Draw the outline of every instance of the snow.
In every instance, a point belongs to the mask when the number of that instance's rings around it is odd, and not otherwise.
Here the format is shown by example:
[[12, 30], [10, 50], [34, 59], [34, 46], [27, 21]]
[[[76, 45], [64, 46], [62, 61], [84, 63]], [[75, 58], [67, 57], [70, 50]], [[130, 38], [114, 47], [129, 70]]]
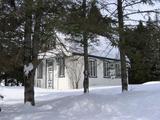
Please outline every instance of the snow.
[[31, 72], [33, 69], [33, 64], [31, 63], [27, 64], [29, 65], [24, 65], [24, 70], [25, 76], [28, 76], [29, 72]]
[[95, 87], [90, 89], [90, 93], [84, 95], [82, 89], [78, 90], [57, 90], [45, 89], [35, 88], [35, 93], [36, 105], [37, 106], [33, 107], [27, 104], [23, 105], [23, 87], [0, 87], [1, 94], [4, 95], [4, 100], [0, 104], [2, 108], [2, 112], [0, 112], [0, 120], [44, 120], [42, 119], [49, 120], [107, 120], [159, 120], [160, 116], [160, 86], [160, 82], [152, 82], [139, 85], [129, 85], [129, 92], [121, 93], [121, 86], [99, 87]]
[[[101, 36], [96, 36], [98, 37], [93, 39], [95, 40], [88, 40], [91, 41], [96, 41], [94, 42], [89, 42], [89, 44], [88, 51], [89, 55], [95, 55], [93, 56], [103, 57], [115, 59], [120, 59], [119, 52], [118, 48], [111, 45], [111, 44], [110, 40], [105, 37]], [[66, 47], [70, 48], [67, 50], [70, 51], [72, 53], [83, 53], [83, 48], [81, 44], [80, 43], [76, 43], [72, 41], [71, 42], [67, 41], [66, 40], [64, 44], [68, 43], [66, 42], [71, 43]]]
[[[68, 40], [69, 38], [70, 40], [71, 36], [63, 34], [64, 33], [57, 32], [57, 43], [56, 49], [53, 49], [48, 51], [44, 53], [40, 53], [38, 57], [40, 58], [38, 59], [45, 59], [49, 58], [54, 57], [59, 54], [60, 55], [64, 53], [67, 56], [71, 56], [73, 52], [74, 53], [83, 53], [83, 46], [79, 43]], [[89, 41], [89, 45], [88, 49], [89, 55], [94, 55], [94, 56], [110, 58], [115, 59], [120, 59], [119, 51], [117, 47], [112, 46], [110, 40], [105, 37], [96, 35], [98, 36], [97, 37], [91, 40], [90, 38]], [[80, 40], [82, 38], [76, 38]], [[95, 41], [96, 42], [91, 42], [91, 41]], [[63, 42], [63, 46], [62, 44]]]

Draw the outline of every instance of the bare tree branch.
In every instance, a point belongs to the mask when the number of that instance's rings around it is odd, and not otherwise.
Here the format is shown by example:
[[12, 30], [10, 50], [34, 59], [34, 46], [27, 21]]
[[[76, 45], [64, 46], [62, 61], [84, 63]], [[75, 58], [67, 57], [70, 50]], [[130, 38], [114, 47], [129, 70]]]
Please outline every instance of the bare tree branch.
[[157, 9], [153, 10], [151, 10], [141, 11], [139, 10], [135, 12], [125, 14], [122, 16], [126, 17], [130, 15], [138, 14], [145, 13], [160, 13], [160, 12], [157, 11]]

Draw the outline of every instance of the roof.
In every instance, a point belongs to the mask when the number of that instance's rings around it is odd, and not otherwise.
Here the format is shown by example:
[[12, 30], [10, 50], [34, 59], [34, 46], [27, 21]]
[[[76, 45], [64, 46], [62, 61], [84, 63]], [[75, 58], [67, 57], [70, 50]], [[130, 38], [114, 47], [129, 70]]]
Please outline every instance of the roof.
[[[120, 60], [120, 57], [118, 48], [111, 46], [111, 42], [107, 39], [105, 37], [99, 36], [93, 40], [92, 38], [92, 40], [97, 42], [91, 42], [91, 40], [89, 40], [89, 42], [88, 53], [90, 57], [94, 57], [98, 58], [114, 60]], [[58, 54], [62, 54], [62, 53], [66, 55], [67, 56], [71, 56], [73, 54], [79, 55], [83, 55], [83, 47], [80, 42], [75, 42], [67, 40], [67, 38], [70, 36], [67, 36], [61, 33], [57, 33], [57, 37], [58, 37], [56, 49], [50, 50], [44, 53], [39, 54], [40, 58], [49, 58], [54, 57]]]
[[[89, 41], [88, 54], [94, 56], [105, 58], [116, 59], [120, 59], [119, 51], [118, 48], [112, 46], [110, 41], [106, 38], [101, 36], [98, 36], [97, 38], [90, 40]], [[68, 52], [73, 53], [75, 53], [83, 55], [83, 47], [80, 42], [66, 41], [61, 40], [64, 42], [62, 43], [66, 45], [65, 46], [68, 51]], [[95, 42], [90, 42], [93, 41]]]

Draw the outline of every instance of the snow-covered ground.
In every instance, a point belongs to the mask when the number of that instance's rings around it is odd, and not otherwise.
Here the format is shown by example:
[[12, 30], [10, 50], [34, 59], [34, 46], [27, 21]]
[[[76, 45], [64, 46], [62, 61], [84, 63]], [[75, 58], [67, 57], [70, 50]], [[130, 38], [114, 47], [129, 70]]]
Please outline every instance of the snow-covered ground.
[[146, 83], [148, 84], [129, 86], [129, 92], [121, 93], [121, 88], [117, 86], [118, 87], [109, 87], [91, 88], [90, 93], [88, 94], [83, 94], [82, 90], [76, 90], [60, 91], [35, 88], [36, 100], [36, 106], [34, 107], [27, 105], [23, 105], [23, 87], [0, 87], [0, 92], [5, 96], [4, 100], [0, 102], [0, 106], [2, 107], [2, 112], [0, 112], [0, 120], [160, 120], [160, 83], [158, 82]]

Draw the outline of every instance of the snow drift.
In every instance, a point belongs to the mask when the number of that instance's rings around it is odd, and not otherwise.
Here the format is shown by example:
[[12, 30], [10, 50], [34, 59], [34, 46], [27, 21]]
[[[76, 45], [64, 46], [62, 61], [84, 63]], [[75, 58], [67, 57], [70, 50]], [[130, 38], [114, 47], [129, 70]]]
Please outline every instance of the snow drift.
[[37, 103], [35, 107], [23, 104], [23, 87], [0, 87], [0, 89], [5, 98], [1, 102], [0, 106], [2, 107], [2, 112], [0, 112], [0, 120], [44, 120], [42, 119], [49, 120], [107, 120], [159, 120], [160, 116], [160, 89], [160, 85], [160, 82], [150, 83], [139, 85], [129, 86], [129, 92], [121, 93], [121, 88], [117, 86], [118, 87], [111, 87], [91, 88], [90, 93], [84, 95], [82, 90], [75, 90], [61, 91], [51, 90], [36, 88], [36, 99]]

